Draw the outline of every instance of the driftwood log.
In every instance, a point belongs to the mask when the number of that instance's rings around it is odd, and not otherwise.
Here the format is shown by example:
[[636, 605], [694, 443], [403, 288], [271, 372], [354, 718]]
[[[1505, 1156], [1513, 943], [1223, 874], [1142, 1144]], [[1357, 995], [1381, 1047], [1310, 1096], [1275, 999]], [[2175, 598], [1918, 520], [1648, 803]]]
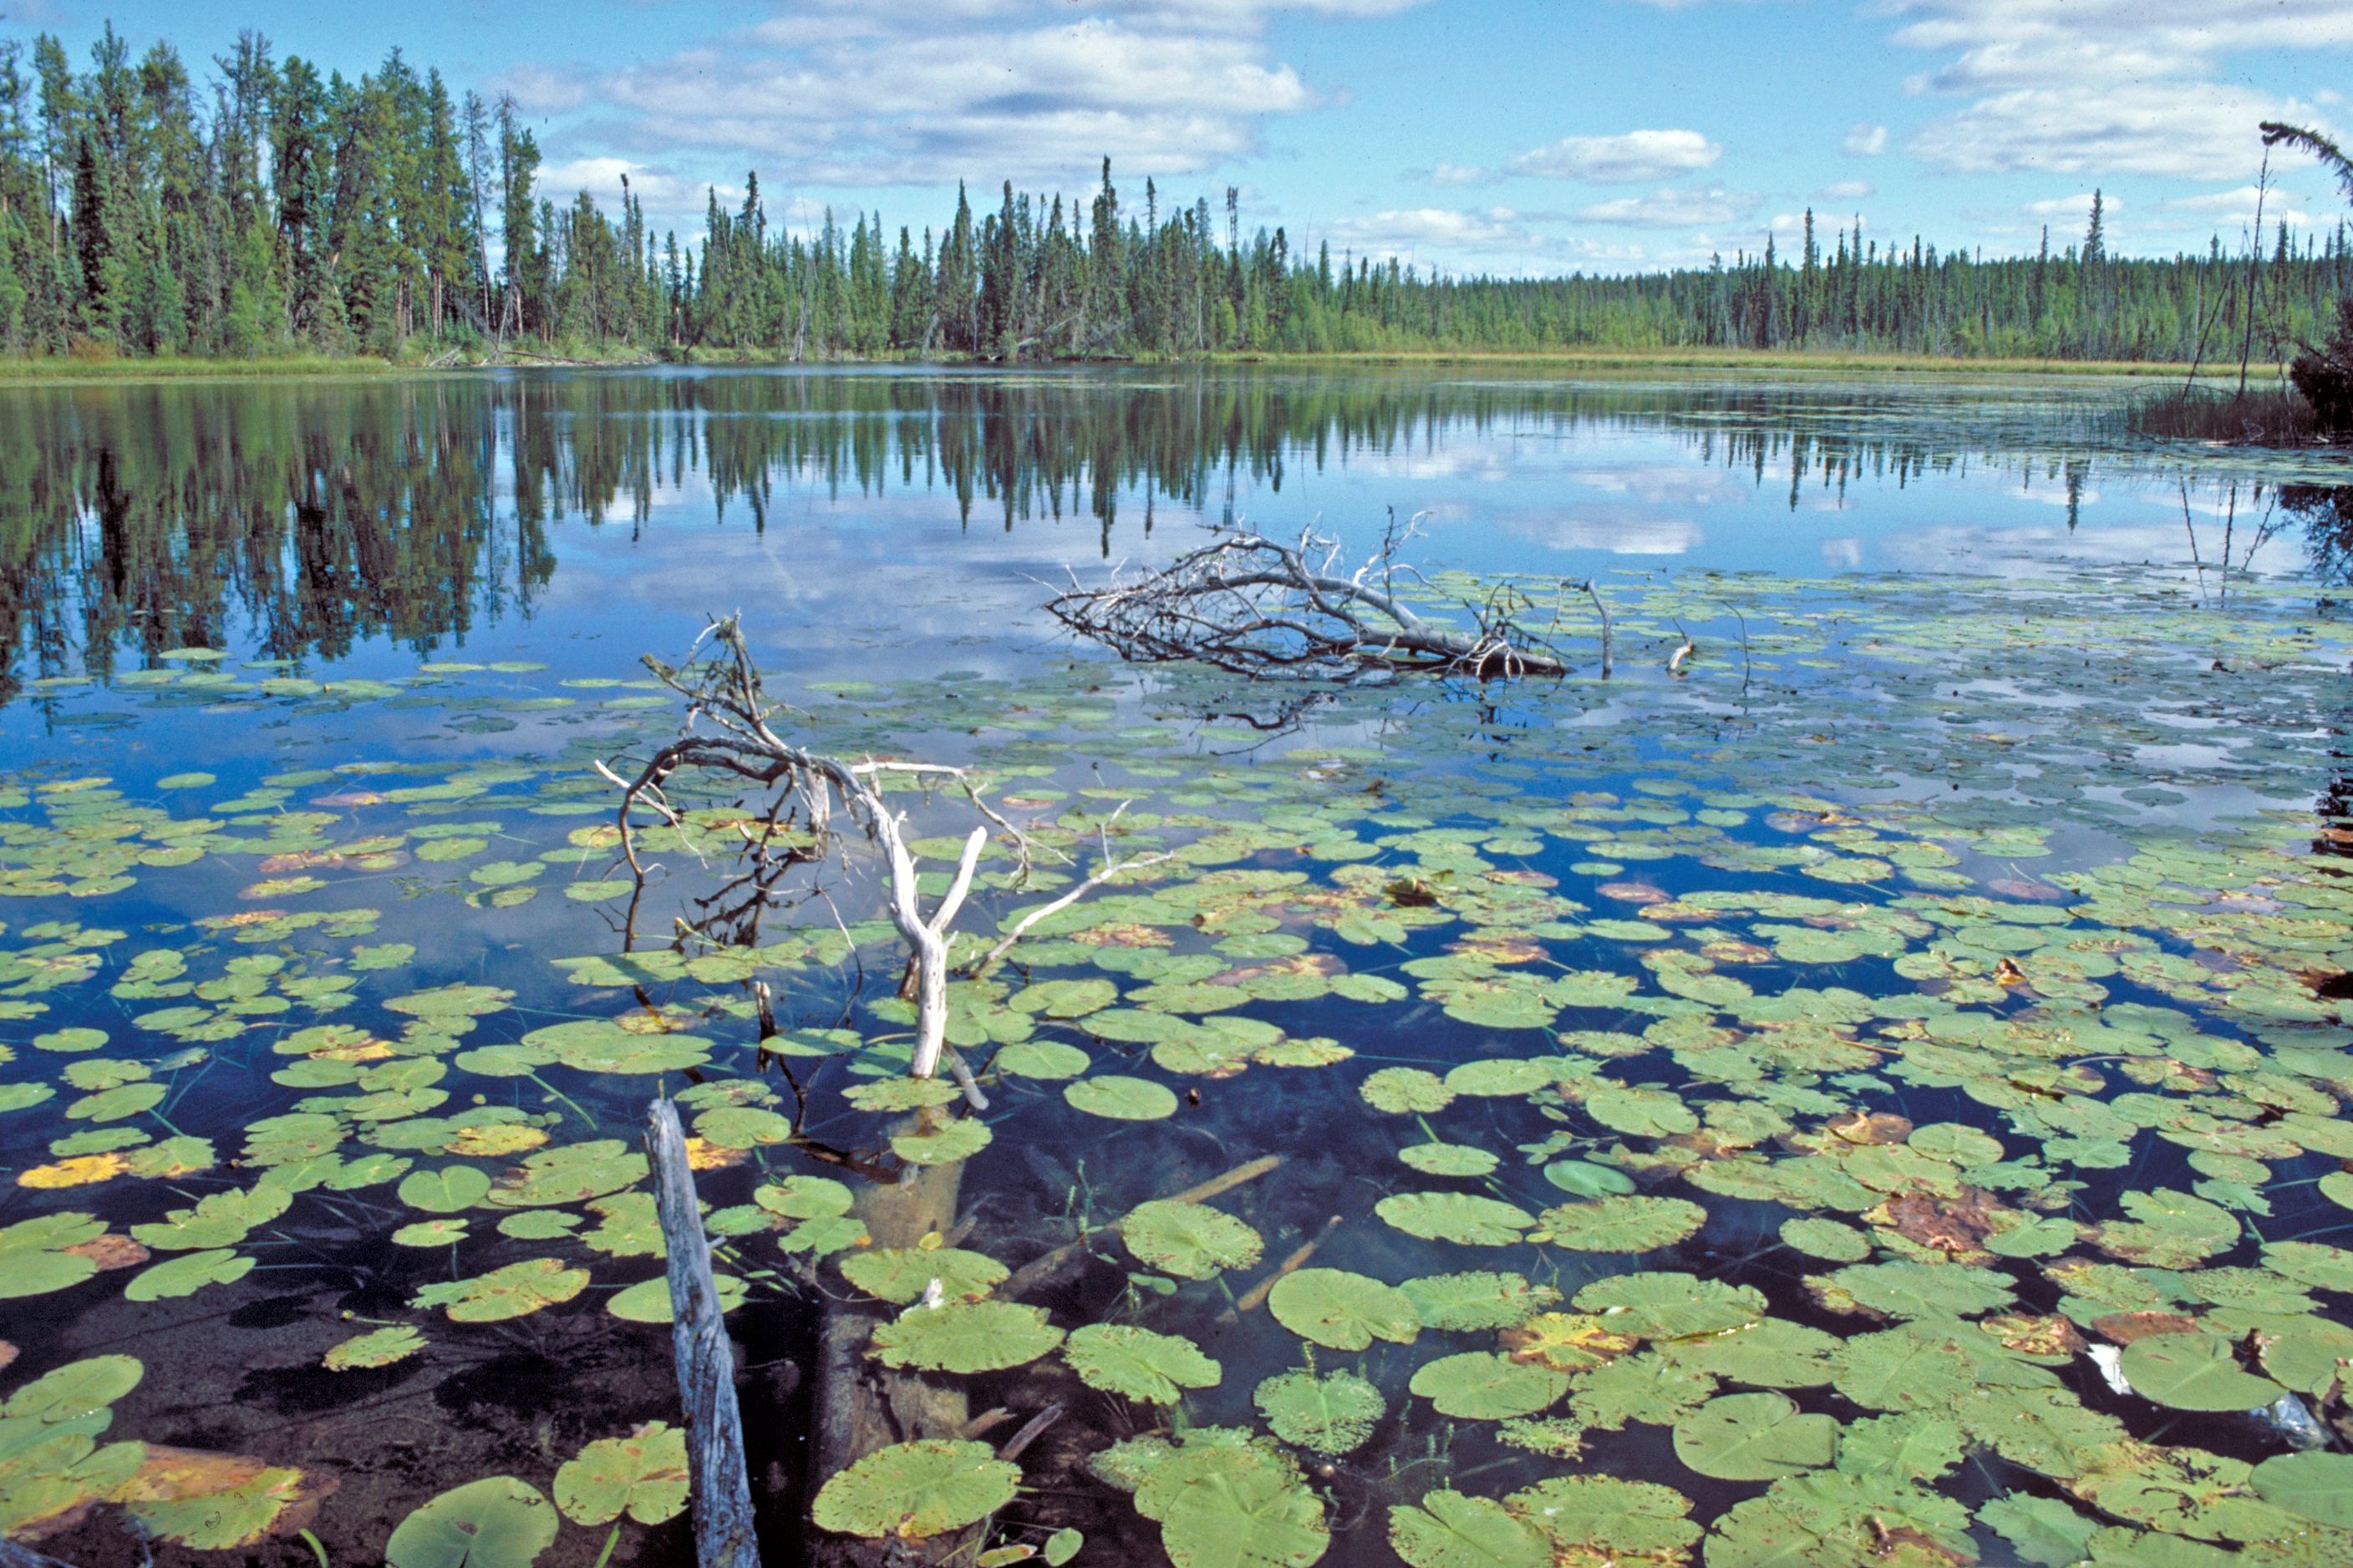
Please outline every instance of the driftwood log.
[[1472, 629], [1458, 630], [1424, 619], [1398, 595], [1396, 577], [1413, 571], [1396, 560], [1397, 549], [1411, 532], [1391, 530], [1379, 552], [1355, 572], [1343, 574], [1337, 543], [1306, 533], [1293, 545], [1250, 532], [1225, 533], [1157, 571], [1090, 590], [1074, 585], [1043, 606], [1069, 629], [1107, 646], [1132, 663], [1198, 662], [1254, 677], [1363, 681], [1417, 672], [1482, 678], [1567, 673], [1561, 655], [1519, 619], [1535, 606], [1517, 590], [1500, 584], [1482, 600], [1463, 605]]
[[667, 1275], [673, 1316], [673, 1352], [687, 1429], [691, 1517], [698, 1568], [757, 1568], [760, 1563], [734, 1380], [735, 1370], [676, 1106], [665, 1098], [650, 1102], [645, 1141], [655, 1180], [658, 1212], [667, 1251]]

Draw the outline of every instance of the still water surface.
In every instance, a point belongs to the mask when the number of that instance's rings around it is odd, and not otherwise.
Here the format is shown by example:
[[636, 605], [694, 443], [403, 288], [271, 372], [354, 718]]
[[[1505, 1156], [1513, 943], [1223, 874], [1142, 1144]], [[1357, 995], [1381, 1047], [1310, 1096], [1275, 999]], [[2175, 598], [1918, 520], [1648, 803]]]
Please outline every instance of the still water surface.
[[[2325, 1369], [2353, 1347], [2340, 1229], [2347, 896], [2342, 464], [2132, 447], [2115, 433], [2124, 387], [2094, 381], [923, 373], [607, 374], [0, 391], [0, 1334], [21, 1356], [0, 1387], [111, 1356], [93, 1373], [111, 1429], [24, 1461], [0, 1414], [0, 1521], [74, 1563], [299, 1561], [367, 1562], [427, 1499], [499, 1475], [565, 1501], [565, 1460], [675, 1410], [662, 1333], [610, 1305], [659, 1269], [629, 1152], [647, 1094], [686, 1089], [732, 1273], [764, 1530], [781, 1561], [806, 1548], [814, 1337], [860, 1247], [823, 1183], [891, 1166], [892, 1120], [843, 1095], [904, 1059], [891, 943], [863, 878], [766, 923], [756, 952], [672, 938], [724, 875], [724, 834], [665, 851], [632, 943], [598, 761], [642, 757], [681, 715], [638, 656], [681, 657], [713, 615], [735, 615], [818, 744], [976, 764], [1048, 861], [1089, 868], [1104, 847], [1176, 858], [1081, 906], [960, 998], [959, 1042], [992, 1083], [987, 1142], [964, 1163], [965, 1247], [1017, 1266], [1151, 1199], [1271, 1153], [1284, 1165], [1216, 1202], [1251, 1233], [1229, 1264], [1117, 1243], [1033, 1297], [1045, 1336], [1111, 1322], [1187, 1338], [1219, 1363], [1174, 1421], [1254, 1430], [1271, 1558], [1436, 1565], [1458, 1516], [1502, 1563], [1703, 1551], [1713, 1568], [1764, 1563], [1794, 1531], [1819, 1563], [2135, 1561], [2196, 1544], [2319, 1563], [2352, 1542], [2266, 1470], [2263, 1504], [2154, 1505], [2139, 1483], [2212, 1462], [2220, 1498], [2290, 1441], [2246, 1409], [2295, 1391], [2328, 1413]], [[1370, 549], [1396, 518], [1440, 603], [1473, 574], [1521, 579], [1581, 668], [1556, 686], [1284, 692], [1182, 669], [1135, 671], [1059, 637], [1037, 605], [1061, 585], [1164, 562], [1224, 524]], [[1187, 1560], [1240, 1523], [1163, 1519], [1145, 1474], [1171, 1399], [1111, 1394], [1083, 1340], [938, 1381], [1018, 1416], [1063, 1405], [995, 1528], [1013, 1546], [1082, 1529], [1089, 1562]], [[2161, 1310], [2244, 1380], [2220, 1398], [2116, 1390], [2088, 1355]], [[1409, 1312], [1387, 1331], [1314, 1335], [1298, 1294], [1234, 1308], [1308, 1243], [1318, 1285]], [[1354, 1442], [1306, 1443], [1274, 1377], [1310, 1368], [1372, 1403]], [[98, 1441], [244, 1456], [173, 1512], [153, 1458]], [[999, 847], [972, 930], [1038, 901]], [[624, 1525], [616, 1561], [684, 1562], [678, 1521]], [[540, 1562], [591, 1563], [608, 1528], [570, 1507]], [[1585, 581], [1615, 606], [1618, 668], [1604, 681]], [[971, 823], [947, 798], [915, 807], [938, 855]], [[759, 981], [789, 1048], [760, 1055]]]

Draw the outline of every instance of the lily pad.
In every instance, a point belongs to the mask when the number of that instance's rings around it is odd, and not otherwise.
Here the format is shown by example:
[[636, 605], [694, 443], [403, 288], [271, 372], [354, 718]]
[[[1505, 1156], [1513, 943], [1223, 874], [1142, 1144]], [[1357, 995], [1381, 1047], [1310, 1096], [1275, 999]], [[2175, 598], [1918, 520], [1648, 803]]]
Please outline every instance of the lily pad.
[[1303, 1268], [1278, 1280], [1268, 1297], [1268, 1307], [1274, 1318], [1287, 1329], [1315, 1343], [1345, 1351], [1364, 1351], [1376, 1338], [1401, 1344], [1413, 1342], [1422, 1324], [1413, 1300], [1400, 1289], [1359, 1274], [1324, 1268]]
[[1044, 1309], [1007, 1301], [986, 1300], [910, 1309], [898, 1319], [878, 1326], [873, 1334], [873, 1354], [886, 1365], [963, 1373], [999, 1370], [1026, 1363], [1050, 1352], [1063, 1342], [1063, 1331], [1047, 1322]]
[[1353, 1451], [1368, 1440], [1386, 1410], [1386, 1402], [1377, 1386], [1353, 1372], [1340, 1371], [1321, 1375], [1295, 1370], [1266, 1379], [1258, 1385], [1253, 1399], [1273, 1432], [1283, 1440], [1315, 1452], [1335, 1457]]
[[1801, 1414], [1793, 1401], [1778, 1392], [1733, 1394], [1715, 1398], [1674, 1423], [1673, 1440], [1676, 1456], [1687, 1468], [1719, 1480], [1770, 1481], [1831, 1464], [1836, 1453], [1838, 1423], [1827, 1415]]
[[1409, 1384], [1412, 1394], [1430, 1399], [1440, 1414], [1465, 1419], [1495, 1420], [1535, 1415], [1558, 1401], [1571, 1387], [1571, 1377], [1541, 1363], [1515, 1361], [1508, 1355], [1474, 1352], [1441, 1357], [1417, 1369]]
[[611, 1522], [624, 1514], [644, 1526], [661, 1523], [683, 1511], [688, 1504], [690, 1479], [685, 1431], [658, 1421], [640, 1426], [627, 1436], [593, 1440], [555, 1472], [554, 1492], [556, 1507], [573, 1522], [592, 1527]]
[[496, 1476], [470, 1482], [444, 1492], [406, 1516], [384, 1547], [387, 1568], [525, 1568], [554, 1541], [561, 1521], [544, 1495], [530, 1484], [512, 1476]]
[[1129, 1252], [1150, 1268], [1187, 1279], [1208, 1279], [1225, 1269], [1249, 1268], [1261, 1257], [1263, 1242], [1258, 1232], [1240, 1220], [1206, 1205], [1175, 1200], [1154, 1200], [1136, 1206], [1121, 1222], [1120, 1237]]
[[2271, 1404], [2285, 1392], [2277, 1384], [2240, 1366], [2232, 1342], [2218, 1334], [2197, 1332], [2157, 1335], [2137, 1340], [2124, 1349], [2120, 1370], [2136, 1392], [2170, 1408], [2202, 1412], [2246, 1411]]
[[1011, 1502], [1021, 1475], [1018, 1466], [997, 1458], [987, 1444], [955, 1440], [922, 1440], [879, 1448], [825, 1481], [812, 1505], [812, 1518], [821, 1529], [849, 1535], [920, 1539], [959, 1529], [988, 1516]]
[[1086, 1384], [1143, 1403], [1172, 1405], [1181, 1401], [1183, 1390], [1215, 1387], [1223, 1374], [1219, 1363], [1201, 1352], [1190, 1341], [1132, 1326], [1096, 1323], [1072, 1331], [1063, 1347], [1064, 1358]]

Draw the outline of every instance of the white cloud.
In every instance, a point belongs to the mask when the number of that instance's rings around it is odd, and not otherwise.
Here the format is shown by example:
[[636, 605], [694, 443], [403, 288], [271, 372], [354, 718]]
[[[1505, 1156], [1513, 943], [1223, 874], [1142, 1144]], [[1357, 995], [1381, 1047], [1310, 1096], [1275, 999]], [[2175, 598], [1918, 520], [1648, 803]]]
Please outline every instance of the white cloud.
[[577, 191], [587, 191], [607, 208], [616, 206], [625, 175], [632, 193], [651, 209], [667, 210], [701, 202], [705, 187], [703, 183], [681, 178], [667, 171], [653, 169], [620, 157], [591, 156], [543, 166], [537, 175], [543, 191], [560, 203]]
[[[2065, 219], [2087, 224], [2094, 192], [2085, 191], [2073, 195], [2041, 200], [2025, 204], [2021, 210], [2032, 216], [2046, 219]], [[2104, 218], [2112, 216], [2123, 209], [2125, 204], [2121, 198], [2102, 193], [2101, 197]]]
[[2255, 49], [2315, 50], [2353, 47], [2353, 0], [1881, 0], [1880, 11], [1905, 19], [1894, 36], [1897, 44], [1949, 56], [1944, 64], [1910, 80], [1912, 90], [1969, 99], [1958, 111], [1920, 128], [1908, 148], [1929, 163], [1974, 173], [2041, 170], [2219, 179], [2245, 172], [2260, 156], [2254, 125], [2265, 118], [2313, 119], [2311, 106], [2229, 79], [2222, 62], [2229, 54]]
[[1333, 246], [1384, 258], [1427, 258], [1431, 251], [1493, 251], [1528, 248], [1539, 243], [1515, 210], [1500, 206], [1479, 210], [1430, 207], [1388, 210], [1345, 218], [1333, 225], [1328, 234]]
[[1842, 143], [1843, 151], [1852, 155], [1863, 156], [1876, 156], [1885, 153], [1889, 143], [1888, 127], [1879, 124], [1859, 123], [1851, 128]]
[[1869, 182], [1861, 180], [1848, 180], [1835, 183], [1821, 188], [1814, 194], [1818, 198], [1844, 201], [1866, 198], [1876, 194], [1876, 187]]
[[1487, 171], [1480, 167], [1462, 166], [1441, 161], [1429, 174], [1430, 183], [1442, 185], [1464, 185], [1488, 183], [1493, 176]]
[[1724, 149], [1694, 130], [1637, 130], [1616, 135], [1568, 137], [1514, 157], [1507, 167], [1514, 174], [1607, 183], [1636, 183], [1665, 179], [1714, 165]]
[[[771, 17], [735, 35], [614, 72], [532, 63], [510, 73], [502, 84], [535, 112], [599, 109], [600, 121], [573, 133], [586, 154], [662, 146], [790, 176], [796, 185], [934, 184], [960, 176], [1083, 185], [1103, 154], [1128, 177], [1195, 173], [1253, 150], [1268, 119], [1299, 113], [1325, 100], [1272, 51], [1266, 27], [1277, 0], [1093, 0], [1076, 16], [1068, 0], [779, 0]], [[1394, 14], [1421, 0], [1297, 0], [1305, 9], [1340, 17]]]
[[1645, 227], [1679, 227], [1728, 225], [1736, 221], [1754, 206], [1754, 199], [1717, 186], [1701, 190], [1660, 189], [1646, 195], [1620, 198], [1584, 207], [1576, 215], [1586, 221]]
[[[2232, 189], [2168, 200], [2164, 205], [2168, 210], [2194, 214], [2200, 223], [2241, 227], [2252, 224], [2256, 216], [2259, 191], [2251, 184]], [[2262, 197], [2262, 216], [2267, 232], [2283, 220], [2294, 229], [2306, 227], [2312, 220], [2304, 198], [2274, 187]]]

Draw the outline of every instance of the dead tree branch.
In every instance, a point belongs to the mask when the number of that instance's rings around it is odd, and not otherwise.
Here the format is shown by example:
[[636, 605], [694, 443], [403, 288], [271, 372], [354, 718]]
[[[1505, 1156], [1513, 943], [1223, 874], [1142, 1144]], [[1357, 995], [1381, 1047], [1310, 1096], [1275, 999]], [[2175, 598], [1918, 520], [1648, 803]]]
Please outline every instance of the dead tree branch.
[[[642, 894], [649, 869], [638, 843], [638, 810], [649, 810], [692, 848], [696, 826], [672, 801], [665, 785], [682, 775], [702, 785], [733, 780], [765, 793], [764, 804], [730, 822], [749, 868], [711, 900], [733, 919], [744, 906], [755, 912], [777, 901], [775, 884], [790, 869], [826, 858], [839, 840], [836, 821], [843, 817], [882, 858], [888, 889], [887, 914], [912, 953], [918, 1021], [911, 1074], [928, 1079], [938, 1071], [944, 1044], [950, 931], [969, 893], [993, 825], [1010, 838], [1027, 872], [1029, 848], [1027, 837], [984, 800], [975, 777], [962, 767], [895, 760], [847, 761], [814, 752], [779, 736], [773, 723], [786, 707], [768, 699], [738, 624], [732, 617], [712, 624], [685, 665], [674, 668], [649, 656], [643, 662], [690, 705], [681, 736], [661, 747], [628, 778], [600, 763], [599, 771], [623, 789], [617, 817], [622, 852]], [[893, 779], [959, 786], [984, 822], [966, 835], [948, 889], [927, 914], [903, 815], [886, 802], [882, 790]]]
[[1308, 533], [1290, 545], [1248, 531], [1225, 534], [1155, 572], [1090, 591], [1075, 584], [1044, 607], [1071, 630], [1104, 644], [1131, 662], [1196, 661], [1253, 677], [1364, 681], [1418, 672], [1480, 678], [1566, 674], [1566, 664], [1556, 650], [1519, 622], [1532, 603], [1514, 587], [1499, 585], [1481, 601], [1464, 605], [1475, 628], [1465, 633], [1427, 622], [1395, 594], [1396, 552], [1409, 536], [1391, 529], [1378, 552], [1351, 574], [1340, 575], [1337, 543]]

